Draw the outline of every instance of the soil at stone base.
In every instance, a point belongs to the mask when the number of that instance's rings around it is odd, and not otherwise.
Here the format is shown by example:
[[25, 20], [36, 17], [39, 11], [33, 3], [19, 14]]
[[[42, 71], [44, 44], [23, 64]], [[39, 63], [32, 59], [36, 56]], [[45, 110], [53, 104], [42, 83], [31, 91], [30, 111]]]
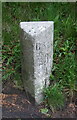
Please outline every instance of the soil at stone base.
[[44, 103], [40, 103], [42, 104], [36, 106], [36, 105], [33, 104], [33, 99], [29, 97], [30, 101], [28, 100], [26, 94], [24, 93], [26, 92], [16, 88], [13, 82], [8, 82], [8, 81], [4, 83], [3, 84], [3, 88], [1, 96], [0, 94], [0, 99], [2, 96], [2, 102], [0, 104], [2, 104], [2, 118], [48, 118], [48, 116], [51, 116], [51, 118], [77, 118], [77, 105], [76, 107], [75, 103], [73, 103], [67, 104], [67, 105], [64, 109], [56, 111], [53, 113], [49, 110], [48, 114], [50, 115], [48, 115], [42, 114], [40, 111], [41, 108], [45, 108], [45, 104]]

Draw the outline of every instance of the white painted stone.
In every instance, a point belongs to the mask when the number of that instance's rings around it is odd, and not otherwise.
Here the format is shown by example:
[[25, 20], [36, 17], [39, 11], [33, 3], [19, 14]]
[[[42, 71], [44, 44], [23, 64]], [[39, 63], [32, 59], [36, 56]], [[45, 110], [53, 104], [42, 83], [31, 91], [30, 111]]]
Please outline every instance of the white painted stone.
[[35, 101], [39, 104], [43, 99], [43, 88], [48, 86], [49, 84], [49, 79], [51, 72], [52, 65], [53, 59], [53, 33], [54, 25], [53, 21], [44, 21], [40, 22], [40, 21], [38, 22], [22, 22], [20, 23], [21, 33], [21, 40], [22, 54], [23, 52], [22, 59], [22, 77], [24, 82], [24, 86], [25, 90], [29, 92], [35, 99]]

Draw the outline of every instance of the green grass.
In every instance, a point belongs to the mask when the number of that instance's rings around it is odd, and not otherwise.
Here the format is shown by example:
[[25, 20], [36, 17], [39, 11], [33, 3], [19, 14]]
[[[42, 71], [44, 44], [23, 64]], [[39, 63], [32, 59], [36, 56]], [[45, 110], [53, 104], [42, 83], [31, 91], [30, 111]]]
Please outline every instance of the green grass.
[[[76, 7], [76, 3], [51, 3], [26, 3], [28, 2], [24, 3], [19, 2], [13, 3], [8, 2], [6, 3], [2, 3], [2, 8], [3, 14], [2, 12], [3, 22], [2, 20], [3, 28], [3, 51], [2, 49], [3, 56], [2, 54], [3, 62], [3, 80], [13, 79], [16, 84], [16, 85], [21, 86], [22, 83], [21, 78], [21, 64], [20, 60], [21, 58], [20, 39], [20, 34], [19, 23], [22, 21], [54, 21], [54, 55], [52, 72], [50, 76], [50, 79], [51, 85], [45, 92], [46, 97], [49, 106], [52, 106], [52, 108], [55, 108], [59, 106], [59, 107], [63, 105], [63, 100], [65, 95], [69, 96], [71, 101], [74, 96], [74, 92], [77, 91], [77, 87], [76, 74], [75, 75], [76, 69], [75, 55], [76, 47], [76, 42], [77, 22], [75, 18]], [[67, 90], [67, 92], [63, 92], [66, 90]], [[58, 88], [59, 85], [59, 90]]]
[[47, 103], [52, 111], [53, 112], [57, 109], [55, 108], [59, 108], [59, 109], [64, 106], [64, 96], [62, 92], [62, 86], [61, 86], [57, 83], [55, 84], [50, 86], [44, 90], [45, 96], [46, 101], [47, 99]]

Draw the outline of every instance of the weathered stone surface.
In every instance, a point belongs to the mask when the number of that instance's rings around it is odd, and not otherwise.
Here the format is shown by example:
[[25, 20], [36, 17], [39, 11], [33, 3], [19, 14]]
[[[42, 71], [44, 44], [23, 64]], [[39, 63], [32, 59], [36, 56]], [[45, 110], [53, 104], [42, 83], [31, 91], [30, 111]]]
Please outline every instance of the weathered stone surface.
[[48, 86], [49, 84], [49, 77], [51, 72], [53, 57], [53, 22], [51, 21], [44, 21], [42, 22], [22, 22], [20, 23], [21, 33], [21, 40], [22, 54], [22, 77], [24, 82], [24, 86], [25, 90], [29, 92], [35, 99], [36, 102], [39, 103], [43, 100], [43, 88]]

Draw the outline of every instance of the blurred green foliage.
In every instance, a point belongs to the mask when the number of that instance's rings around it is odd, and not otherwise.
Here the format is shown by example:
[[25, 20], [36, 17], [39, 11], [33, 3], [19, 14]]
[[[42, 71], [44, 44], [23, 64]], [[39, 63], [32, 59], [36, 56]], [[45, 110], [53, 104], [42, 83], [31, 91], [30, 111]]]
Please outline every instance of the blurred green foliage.
[[[26, 3], [20, 2], [5, 2], [7, 3], [2, 3], [2, 16], [3, 22], [2, 20], [3, 30], [3, 51], [2, 49], [3, 56], [2, 54], [3, 62], [3, 80], [6, 80], [12, 76], [12, 79], [15, 81], [16, 85], [20, 85], [20, 87], [22, 83], [21, 80], [21, 65], [20, 58], [21, 60], [20, 38], [20, 34], [19, 23], [22, 21], [54, 21], [54, 55], [52, 72], [50, 76], [50, 81], [52, 85], [48, 88], [45, 91], [46, 98], [47, 100], [49, 105], [53, 108], [57, 107], [58, 106], [62, 106], [63, 104], [63, 98], [64, 100], [63, 93], [64, 93], [68, 94], [70, 98], [73, 98], [74, 92], [75, 91], [77, 91], [77, 86], [76, 76], [75, 71], [76, 73], [76, 68], [75, 53], [77, 44], [76, 37], [77, 28], [76, 13], [75, 15], [76, 9], [76, 3], [59, 2], [55, 3], [55, 2], [48, 3], [42, 2], [44, 3], [36, 2], [32, 3], [24, 2]], [[67, 92], [63, 92], [66, 90], [67, 88]]]

